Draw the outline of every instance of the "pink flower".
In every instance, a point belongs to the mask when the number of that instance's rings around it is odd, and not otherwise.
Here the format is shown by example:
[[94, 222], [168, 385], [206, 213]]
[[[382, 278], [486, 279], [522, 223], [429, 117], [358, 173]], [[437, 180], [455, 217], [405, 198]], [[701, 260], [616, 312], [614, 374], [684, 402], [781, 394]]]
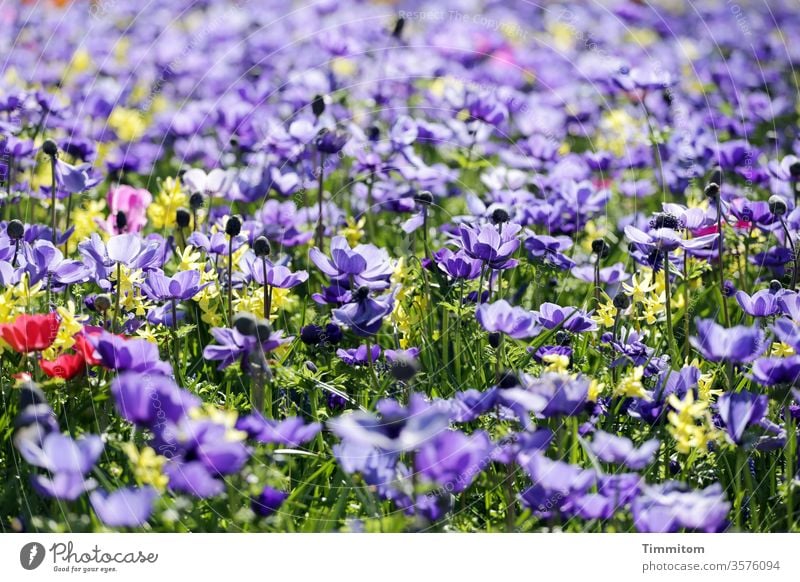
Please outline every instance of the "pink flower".
[[[109, 190], [107, 201], [111, 211], [105, 226], [106, 230], [114, 234], [129, 233], [137, 233], [144, 227], [147, 221], [146, 214], [147, 207], [152, 203], [152, 195], [148, 190], [134, 188], [127, 185], [121, 185]], [[118, 221], [117, 216], [121, 211], [125, 216], [125, 227], [121, 230], [117, 228]]]

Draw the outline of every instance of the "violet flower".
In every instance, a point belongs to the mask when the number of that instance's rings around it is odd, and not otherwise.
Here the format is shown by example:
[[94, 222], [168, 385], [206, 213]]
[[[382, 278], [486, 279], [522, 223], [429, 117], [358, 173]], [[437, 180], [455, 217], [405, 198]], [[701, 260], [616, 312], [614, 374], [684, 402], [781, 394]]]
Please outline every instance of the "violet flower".
[[154, 503], [160, 494], [152, 487], [147, 486], [140, 488], [131, 487], [118, 489], [110, 494], [103, 490], [97, 490], [92, 492], [89, 497], [93, 508], [101, 522], [108, 527], [138, 527], [146, 523], [152, 512]]
[[760, 384], [766, 386], [795, 385], [800, 375], [800, 355], [793, 355], [785, 358], [773, 357], [759, 358], [753, 362], [752, 371], [753, 379]]
[[540, 305], [538, 312], [534, 312], [538, 317], [539, 324], [548, 329], [563, 329], [572, 333], [581, 333], [598, 329], [597, 323], [585, 312], [575, 307], [562, 307], [553, 303], [546, 302]]
[[35, 489], [42, 494], [59, 499], [72, 501], [96, 485], [95, 481], [84, 476], [91, 471], [103, 450], [104, 445], [100, 437], [95, 435], [86, 435], [76, 440], [57, 432], [50, 432], [40, 441], [29, 439], [17, 439], [15, 443], [23, 458], [32, 465], [46, 470], [50, 476], [32, 475], [31, 480]]
[[766, 415], [768, 408], [768, 399], [766, 395], [760, 395], [745, 390], [738, 392], [726, 392], [720, 396], [717, 402], [717, 410], [731, 441], [736, 444], [741, 444], [746, 430], [749, 426], [759, 423]]
[[601, 431], [597, 431], [590, 446], [593, 453], [601, 460], [608, 463], [623, 465], [634, 471], [642, 470], [651, 463], [660, 445], [658, 439], [651, 439], [645, 442], [638, 448], [634, 447], [633, 443], [630, 439]]
[[129, 422], [156, 431], [168, 422], [175, 423], [201, 404], [201, 400], [189, 392], [178, 387], [173, 380], [165, 376], [133, 372], [126, 372], [121, 374], [112, 381], [111, 390], [118, 413]]
[[641, 533], [667, 533], [676, 532], [682, 529], [711, 533], [723, 530], [726, 524], [726, 519], [731, 506], [726, 500], [721, 485], [716, 483], [702, 490], [689, 490], [685, 484], [673, 480], [657, 485], [646, 486], [640, 496], [633, 502], [632, 509], [635, 528]]
[[476, 318], [480, 325], [488, 332], [501, 332], [515, 339], [524, 339], [536, 336], [542, 330], [537, 324], [537, 318], [535, 314], [520, 307], [512, 307], [506, 300], [500, 300], [490, 304], [480, 304], [476, 311]]
[[396, 291], [382, 297], [376, 298], [370, 297], [368, 288], [362, 286], [354, 295], [353, 300], [339, 308], [332, 311], [333, 318], [338, 325], [348, 326], [354, 334], [360, 337], [367, 337], [377, 334], [385, 318], [391, 313], [394, 307], [394, 299]]
[[379, 448], [389, 452], [401, 452], [415, 449], [447, 428], [449, 421], [447, 411], [426, 402], [420, 394], [413, 394], [407, 408], [386, 399], [378, 404], [379, 416], [363, 411], [347, 413], [328, 421], [329, 428], [338, 436], [344, 440]]
[[275, 513], [289, 496], [286, 492], [278, 490], [268, 486], [265, 486], [258, 495], [251, 499], [251, 507], [252, 511], [261, 517], [267, 517]]
[[312, 248], [309, 254], [312, 261], [322, 272], [333, 280], [346, 283], [352, 281], [352, 287], [365, 286], [372, 290], [382, 290], [388, 288], [390, 278], [393, 272], [394, 266], [386, 251], [378, 248], [371, 244], [361, 244], [351, 249], [345, 238], [341, 236], [335, 236], [331, 241], [331, 258], [326, 256], [316, 247]]
[[184, 301], [192, 298], [211, 283], [200, 284], [201, 274], [197, 271], [181, 271], [170, 277], [166, 276], [161, 269], [154, 269], [148, 272], [147, 277], [142, 287], [145, 294], [152, 299], [161, 301], [172, 300]]
[[520, 245], [520, 241], [516, 238], [522, 227], [514, 223], [506, 223], [502, 229], [492, 224], [485, 224], [479, 227], [461, 226], [459, 230], [460, 241], [467, 255], [484, 263], [490, 268], [496, 270], [502, 270], [515, 267], [519, 261], [511, 258]]
[[736, 363], [750, 362], [756, 359], [769, 347], [763, 330], [758, 327], [736, 326], [729, 329], [724, 328], [712, 320], [698, 318], [696, 321], [697, 335], [690, 338], [691, 345], [700, 352], [703, 357], [713, 362], [728, 361]]
[[294, 447], [298, 447], [312, 440], [321, 431], [321, 425], [317, 423], [306, 424], [300, 417], [290, 417], [280, 421], [266, 419], [257, 412], [237, 419], [236, 426], [237, 430], [245, 431], [250, 437], [259, 442], [270, 444], [277, 444]]
[[480, 274], [482, 264], [480, 260], [472, 258], [463, 250], [454, 252], [447, 248], [443, 248], [433, 253], [434, 259], [436, 261], [438, 268], [454, 279], [461, 280], [472, 280], [477, 278]]
[[448, 492], [459, 493], [465, 490], [490, 461], [488, 454], [492, 444], [485, 432], [478, 431], [468, 436], [459, 431], [443, 431], [421, 446], [415, 457], [414, 468], [421, 478], [447, 488]]
[[[245, 336], [234, 328], [211, 328], [211, 334], [218, 343], [208, 345], [204, 348], [203, 356], [206, 360], [219, 361], [218, 369], [223, 370], [238, 360], [247, 368], [250, 354], [259, 344], [258, 339], [253, 336]], [[279, 330], [271, 333], [269, 337], [263, 340], [260, 345], [265, 353], [270, 352], [293, 339], [293, 337], [283, 337], [283, 332]]]
[[744, 312], [753, 317], [765, 317], [774, 315], [780, 312], [779, 301], [778, 303], [779, 295], [768, 289], [763, 289], [750, 296], [745, 292], [740, 290], [735, 293], [736, 300]]

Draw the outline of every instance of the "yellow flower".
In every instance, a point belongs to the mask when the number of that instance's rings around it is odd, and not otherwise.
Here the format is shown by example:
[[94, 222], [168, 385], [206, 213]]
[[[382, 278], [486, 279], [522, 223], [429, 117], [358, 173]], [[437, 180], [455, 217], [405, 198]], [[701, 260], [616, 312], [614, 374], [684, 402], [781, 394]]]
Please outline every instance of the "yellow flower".
[[32, 301], [43, 294], [42, 286], [41, 282], [29, 287], [28, 280], [27, 274], [23, 274], [20, 280], [16, 285], [7, 287], [0, 295], [0, 323], [9, 323], [14, 321], [18, 315], [28, 312]]
[[108, 237], [107, 233], [98, 228], [98, 223], [104, 219], [106, 204], [104, 200], [87, 200], [81, 207], [73, 211], [71, 219], [75, 229], [71, 236], [71, 240], [83, 240], [92, 234], [99, 231], [103, 237]]
[[166, 228], [171, 228], [176, 226], [176, 213], [179, 208], [187, 206], [188, 202], [188, 198], [186, 194], [182, 192], [180, 182], [178, 179], [167, 178], [164, 182], [160, 191], [155, 200], [148, 209], [147, 214], [155, 229]]
[[707, 409], [709, 402], [700, 400], [695, 401], [693, 391], [689, 389], [682, 401], [674, 393], [668, 397], [667, 402], [674, 409], [667, 414], [669, 424], [668, 429], [676, 442], [676, 450], [682, 454], [689, 454], [694, 448], [701, 451], [705, 450], [707, 444], [714, 436], [713, 430], [709, 429], [710, 421]]
[[638, 277], [639, 273], [634, 273], [631, 279], [631, 283], [630, 284], [623, 282], [622, 286], [625, 294], [632, 297], [633, 302], [642, 303], [649, 292], [655, 289], [655, 285], [644, 282], [650, 279], [649, 274], [644, 275], [645, 280], [640, 282]]
[[568, 369], [570, 361], [568, 356], [560, 354], [547, 354], [541, 358], [547, 364], [546, 370], [561, 373], [566, 373]]
[[644, 367], [639, 366], [632, 369], [630, 373], [626, 377], [622, 378], [620, 382], [614, 391], [614, 396], [621, 396], [633, 398], [640, 398], [649, 399], [649, 396], [645, 390], [642, 382]]
[[601, 383], [596, 379], [592, 379], [589, 386], [588, 391], [587, 399], [592, 402], [596, 402], [597, 398], [604, 392], [605, 388], [605, 384]]
[[612, 299], [606, 295], [607, 302], [599, 305], [597, 311], [593, 317], [594, 320], [599, 324], [605, 327], [613, 327], [618, 311], [614, 305]]
[[352, 248], [360, 242], [364, 235], [365, 217], [363, 217], [356, 222], [354, 218], [351, 217], [347, 217], [346, 222], [346, 227], [339, 232], [340, 235], [345, 237]]
[[201, 253], [195, 250], [192, 245], [187, 245], [182, 251], [178, 250], [176, 254], [179, 259], [178, 271], [201, 271], [202, 267], [201, 258]]
[[715, 377], [714, 373], [704, 373], [698, 379], [698, 399], [709, 403], [712, 398], [719, 396], [723, 391], [720, 389], [712, 389]]
[[598, 148], [609, 150], [617, 156], [623, 156], [626, 150], [633, 145], [644, 145], [648, 143], [648, 134], [644, 123], [641, 119], [634, 117], [622, 109], [615, 109], [604, 112], [600, 121], [600, 132], [597, 138]]
[[781, 342], [773, 342], [771, 349], [771, 355], [774, 357], [787, 357], [795, 354], [795, 350], [790, 346], [785, 343]]
[[[142, 284], [144, 280], [144, 276], [142, 271], [138, 269], [133, 269], [123, 265], [120, 269], [120, 281], [117, 282], [117, 288], [119, 295], [120, 307], [125, 309], [130, 312], [134, 312], [138, 316], [145, 316], [151, 305], [142, 292]], [[112, 269], [110, 279], [116, 281], [117, 275], [117, 269]]]
[[78, 321], [75, 315], [75, 306], [74, 302], [70, 300], [66, 307], [62, 306], [57, 307], [57, 313], [59, 314], [60, 322], [59, 328], [53, 344], [42, 353], [44, 359], [49, 360], [53, 360], [62, 352], [70, 348], [75, 344], [74, 335], [81, 331], [83, 328], [82, 322]]
[[664, 293], [658, 295], [654, 294], [645, 298], [643, 304], [644, 308], [642, 317], [648, 325], [653, 325], [659, 320], [662, 313], [665, 313], [666, 309], [666, 299]]
[[149, 325], [146, 324], [138, 329], [136, 335], [140, 338], [155, 344], [159, 344], [158, 338], [156, 337], [154, 329]]
[[134, 141], [140, 138], [146, 132], [147, 124], [141, 111], [119, 107], [115, 107], [108, 119], [108, 125], [116, 132], [120, 139], [126, 142]]
[[168, 483], [168, 478], [163, 472], [163, 467], [167, 459], [163, 456], [157, 455], [155, 451], [150, 447], [145, 447], [140, 450], [138, 450], [135, 444], [128, 442], [122, 444], [122, 448], [133, 467], [134, 475], [140, 485], [150, 485], [162, 493], [165, 490]]

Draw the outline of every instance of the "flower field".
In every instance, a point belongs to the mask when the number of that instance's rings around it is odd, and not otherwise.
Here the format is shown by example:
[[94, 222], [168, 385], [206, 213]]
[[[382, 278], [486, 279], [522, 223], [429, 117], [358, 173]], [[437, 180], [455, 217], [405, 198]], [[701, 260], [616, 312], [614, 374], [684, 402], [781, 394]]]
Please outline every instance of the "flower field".
[[800, 418], [800, 140], [798, 84], [800, 13], [792, 2], [548, 2], [449, 0], [438, 3], [348, 0], [0, 2], [0, 504], [0, 532], [800, 532], [798, 425]]

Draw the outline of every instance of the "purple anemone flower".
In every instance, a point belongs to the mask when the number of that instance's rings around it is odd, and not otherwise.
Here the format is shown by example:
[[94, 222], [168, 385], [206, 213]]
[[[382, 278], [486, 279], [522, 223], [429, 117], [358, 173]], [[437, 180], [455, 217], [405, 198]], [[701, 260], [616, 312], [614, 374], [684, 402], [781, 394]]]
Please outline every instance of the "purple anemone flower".
[[74, 500], [85, 492], [97, 485], [93, 479], [85, 479], [85, 475], [91, 471], [103, 450], [104, 444], [100, 437], [95, 435], [86, 435], [76, 440], [57, 432], [49, 432], [42, 440], [25, 438], [16, 439], [15, 443], [23, 458], [32, 465], [46, 470], [50, 475], [32, 475], [31, 480], [34, 487], [41, 494], [64, 500]]
[[463, 250], [454, 252], [446, 247], [434, 253], [434, 258], [437, 264], [438, 268], [454, 279], [463, 280], [472, 280], [476, 278], [480, 275], [482, 264], [480, 260], [472, 258]]
[[766, 395], [760, 395], [745, 390], [738, 392], [727, 392], [721, 395], [717, 402], [717, 409], [729, 437], [736, 444], [741, 444], [746, 430], [749, 426], [759, 423], [766, 415], [768, 408], [768, 399]]
[[166, 362], [161, 361], [158, 346], [153, 343], [143, 339], [128, 339], [103, 330], [96, 334], [92, 333], [86, 336], [88, 340], [94, 347], [97, 356], [104, 367], [121, 372], [127, 371], [140, 372], [153, 372], [164, 375], [170, 375], [172, 371], [171, 366]]
[[328, 421], [329, 428], [338, 436], [344, 440], [359, 443], [391, 452], [401, 452], [415, 449], [447, 428], [450, 420], [446, 410], [432, 405], [425, 401], [421, 395], [413, 394], [408, 407], [404, 407], [391, 400], [383, 400], [378, 404], [379, 416], [363, 411], [348, 413]]
[[178, 387], [173, 380], [166, 376], [133, 372], [124, 372], [114, 379], [111, 385], [111, 390], [118, 413], [129, 422], [154, 430], [162, 429], [167, 422], [177, 422], [202, 402], [198, 397]]
[[636, 471], [643, 469], [651, 463], [660, 445], [658, 439], [651, 439], [645, 442], [638, 448], [634, 447], [633, 443], [630, 439], [601, 431], [596, 431], [590, 448], [598, 458], [605, 462], [624, 465], [631, 470]]
[[744, 312], [753, 317], [765, 317], [774, 315], [780, 312], [779, 300], [779, 296], [768, 289], [763, 289], [750, 296], [745, 292], [740, 290], [735, 293], [736, 300]]
[[247, 251], [240, 261], [240, 267], [249, 281], [251, 279], [259, 285], [268, 285], [272, 287], [287, 289], [295, 287], [308, 280], [308, 273], [303, 270], [295, 272], [291, 271], [288, 267], [282, 264], [275, 264], [268, 260], [263, 260], [259, 258], [251, 251]]
[[[249, 365], [249, 357], [259, 344], [257, 337], [244, 335], [234, 328], [211, 328], [211, 334], [218, 343], [208, 345], [204, 348], [203, 356], [206, 360], [219, 361], [218, 369], [223, 370], [238, 360], [240, 360], [245, 368]], [[270, 352], [293, 339], [293, 337], [284, 337], [281, 329], [273, 332], [260, 345], [265, 353]]]
[[158, 492], [152, 487], [147, 486], [140, 488], [131, 487], [118, 489], [110, 494], [102, 490], [93, 491], [89, 497], [93, 508], [102, 523], [109, 527], [137, 527], [143, 525], [149, 518], [152, 512], [155, 501], [158, 497]]
[[300, 417], [292, 417], [279, 421], [266, 419], [258, 413], [253, 413], [247, 416], [241, 417], [236, 421], [236, 428], [245, 432], [255, 440], [262, 443], [277, 444], [294, 447], [298, 447], [312, 440], [321, 431], [321, 425], [317, 423], [306, 424]]
[[469, 436], [459, 431], [444, 431], [422, 445], [415, 456], [414, 467], [421, 477], [440, 486], [446, 487], [449, 492], [459, 493], [466, 489], [490, 460], [487, 454], [491, 447], [491, 442], [485, 432], [478, 431]]
[[66, 192], [75, 194], [83, 192], [95, 186], [101, 182], [102, 178], [97, 176], [93, 176], [93, 171], [91, 164], [72, 165], [60, 159], [56, 159], [56, 180], [60, 189]]
[[208, 498], [217, 496], [223, 493], [225, 486], [223, 481], [211, 475], [200, 461], [191, 461], [187, 462], [172, 462], [166, 465], [164, 471], [169, 479], [169, 486], [172, 490], [191, 494], [200, 498]]
[[191, 299], [211, 283], [200, 284], [201, 274], [197, 271], [181, 271], [170, 277], [166, 276], [162, 270], [154, 269], [149, 272], [142, 287], [145, 294], [153, 300], [176, 300], [185, 301]]
[[571, 416], [579, 414], [584, 410], [588, 396], [589, 380], [584, 377], [573, 378], [567, 375], [549, 372], [535, 378], [522, 373], [519, 385], [511, 388], [501, 389], [498, 393], [498, 402], [513, 410], [525, 427], [531, 425], [529, 412], [534, 412], [537, 416], [547, 418], [559, 416]]
[[384, 319], [391, 313], [394, 307], [394, 292], [378, 298], [371, 298], [367, 287], [361, 287], [355, 295], [354, 300], [332, 311], [333, 318], [338, 325], [348, 326], [353, 333], [360, 337], [368, 337], [374, 335], [379, 331]]
[[67, 285], [85, 281], [89, 279], [89, 271], [80, 261], [65, 259], [63, 253], [49, 241], [37, 240], [25, 254], [26, 261], [25, 270], [29, 276], [29, 283], [34, 284], [47, 278], [51, 281], [62, 285]]
[[719, 237], [717, 233], [700, 236], [687, 240], [682, 237], [679, 231], [667, 227], [657, 228], [648, 232], [645, 232], [631, 225], [625, 226], [625, 233], [629, 240], [644, 247], [661, 251], [671, 251], [681, 248], [688, 250], [695, 250], [705, 248]]
[[753, 379], [760, 384], [766, 386], [789, 385], [794, 385], [800, 376], [800, 355], [793, 355], [785, 358], [771, 357], [759, 358], [753, 362], [752, 373]]
[[281, 506], [288, 497], [288, 493], [273, 488], [266, 485], [258, 495], [251, 499], [251, 508], [253, 512], [262, 517], [267, 517], [275, 513]]
[[571, 269], [576, 264], [573, 260], [563, 254], [563, 251], [571, 247], [573, 243], [569, 237], [561, 235], [556, 237], [545, 235], [538, 235], [532, 234], [525, 240], [524, 245], [532, 259], [538, 260], [546, 264], [551, 265], [563, 270]]
[[683, 529], [711, 533], [721, 531], [725, 527], [730, 505], [726, 500], [721, 486], [718, 482], [700, 491], [689, 490], [685, 484], [673, 480], [659, 485], [646, 486], [638, 498], [633, 502], [632, 509], [635, 528], [641, 533], [671, 533]]
[[345, 238], [341, 236], [335, 236], [331, 241], [331, 258], [327, 257], [316, 247], [311, 249], [309, 255], [312, 261], [323, 273], [335, 281], [348, 282], [352, 280], [354, 287], [365, 286], [372, 290], [382, 290], [389, 287], [389, 279], [393, 272], [394, 266], [386, 251], [378, 248], [371, 244], [361, 244], [351, 249]]
[[480, 325], [488, 332], [501, 332], [515, 339], [524, 339], [536, 336], [542, 330], [537, 324], [537, 318], [535, 314], [520, 307], [512, 307], [506, 300], [500, 300], [493, 303], [479, 305], [476, 311], [476, 318]]
[[517, 261], [511, 258], [520, 245], [517, 235], [521, 229], [520, 225], [513, 223], [508, 223], [501, 229], [493, 224], [484, 224], [478, 228], [467, 226], [461, 226], [459, 230], [460, 239], [464, 249], [468, 256], [479, 260], [488, 265], [491, 269], [500, 270], [512, 268], [517, 265]]
[[698, 318], [696, 321], [697, 335], [690, 338], [691, 345], [700, 352], [702, 356], [713, 362], [728, 361], [736, 363], [751, 362], [760, 356], [768, 347], [764, 331], [758, 327], [736, 326], [729, 329], [724, 328], [712, 320]]
[[480, 391], [476, 389], [470, 389], [456, 393], [454, 397], [447, 402], [450, 410], [450, 417], [453, 422], [463, 423], [473, 421], [493, 408], [497, 402], [498, 388], [492, 388], [486, 391]]
[[382, 349], [380, 345], [374, 344], [369, 348], [365, 343], [356, 348], [340, 349], [336, 350], [336, 355], [347, 365], [351, 366], [366, 365], [372, 362], [376, 362], [380, 356]]
[[576, 307], [562, 307], [553, 303], [546, 302], [541, 305], [537, 313], [539, 323], [546, 329], [554, 329], [559, 328], [574, 333], [579, 333], [596, 330], [598, 326], [596, 322], [586, 313]]

